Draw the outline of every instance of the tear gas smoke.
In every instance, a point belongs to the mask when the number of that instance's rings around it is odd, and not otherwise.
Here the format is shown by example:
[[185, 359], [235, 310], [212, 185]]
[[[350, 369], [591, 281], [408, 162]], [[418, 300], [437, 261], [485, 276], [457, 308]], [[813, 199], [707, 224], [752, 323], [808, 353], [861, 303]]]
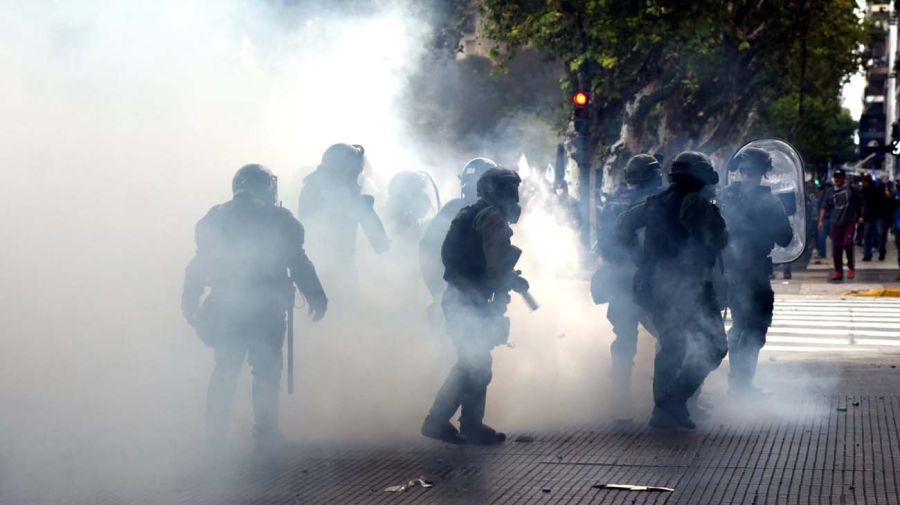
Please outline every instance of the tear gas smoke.
[[[6, 242], [0, 257], [0, 318], [6, 352], [0, 354], [0, 474], [4, 493], [39, 493], [43, 502], [75, 502], [162, 487], [191, 467], [202, 442], [202, 415], [212, 356], [178, 311], [184, 268], [193, 253], [193, 225], [211, 206], [229, 199], [231, 175], [246, 162], [264, 163], [277, 174], [284, 206], [294, 209], [302, 177], [332, 142], [364, 144], [378, 188], [401, 170], [428, 170], [438, 179], [445, 197], [457, 194], [455, 171], [472, 153], [453, 152], [452, 144], [412, 150], [398, 98], [420, 59], [428, 27], [397, 2], [363, 14], [281, 7], [264, 2], [97, 1], [10, 2], [0, 9], [0, 111], [2, 115], [0, 233]], [[420, 423], [455, 355], [447, 339], [430, 331], [425, 313], [429, 299], [414, 257], [391, 251], [380, 257], [360, 242], [357, 256], [354, 300], [342, 306], [334, 302], [322, 324], [311, 324], [297, 311], [296, 395], [282, 398], [281, 426], [288, 435], [303, 441], [383, 443], [417, 438]], [[596, 420], [603, 410], [610, 335], [602, 310], [590, 305], [574, 231], [554, 206], [532, 206], [516, 229], [514, 243], [526, 251], [520, 264], [544, 308], [531, 314], [516, 300], [511, 307], [513, 348], [496, 350], [495, 380], [489, 393], [488, 421], [509, 429], [558, 425]], [[529, 118], [508, 120], [496, 135], [497, 153], [523, 152], [521, 135], [550, 137], [551, 127]], [[252, 421], [246, 372], [234, 406], [231, 431], [238, 444], [248, 439]], [[328, 270], [328, 256], [310, 258], [322, 272]], [[651, 345], [642, 333], [641, 344], [649, 353]]]

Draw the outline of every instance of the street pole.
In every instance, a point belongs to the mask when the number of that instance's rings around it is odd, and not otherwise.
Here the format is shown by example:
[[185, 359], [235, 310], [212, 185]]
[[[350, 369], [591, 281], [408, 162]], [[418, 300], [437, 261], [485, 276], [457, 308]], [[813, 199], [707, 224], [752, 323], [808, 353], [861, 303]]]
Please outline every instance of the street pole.
[[[890, 135], [891, 127], [897, 119], [896, 100], [896, 73], [895, 69], [897, 46], [897, 15], [892, 1], [889, 7], [889, 26], [887, 50], [887, 57], [888, 71], [886, 96], [885, 105], [886, 111], [885, 146], [892, 146], [892, 139]], [[896, 162], [896, 157], [891, 154], [885, 154], [885, 175], [892, 179], [896, 178], [897, 173]]]

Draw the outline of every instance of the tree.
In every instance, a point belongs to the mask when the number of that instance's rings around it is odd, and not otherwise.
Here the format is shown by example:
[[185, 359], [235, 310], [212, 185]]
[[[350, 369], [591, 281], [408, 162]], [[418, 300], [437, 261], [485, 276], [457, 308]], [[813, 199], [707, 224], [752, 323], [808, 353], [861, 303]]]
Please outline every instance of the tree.
[[[779, 115], [769, 108], [791, 94], [807, 97], [827, 95], [835, 99], [844, 79], [860, 66], [859, 44], [865, 31], [856, 14], [855, 0], [780, 0], [683, 2], [670, 0], [524, 0], [519, 2], [480, 0], [481, 11], [486, 20], [485, 35], [504, 44], [494, 56], [501, 64], [523, 47], [535, 47], [552, 60], [564, 64], [563, 99], [567, 99], [575, 88], [589, 90], [594, 97], [589, 116], [589, 136], [584, 143], [590, 157], [609, 174], [622, 165], [627, 157], [638, 152], [653, 152], [669, 159], [680, 151], [692, 148], [724, 158], [753, 133], [762, 115], [773, 120]], [[592, 192], [582, 182], [582, 200]]]

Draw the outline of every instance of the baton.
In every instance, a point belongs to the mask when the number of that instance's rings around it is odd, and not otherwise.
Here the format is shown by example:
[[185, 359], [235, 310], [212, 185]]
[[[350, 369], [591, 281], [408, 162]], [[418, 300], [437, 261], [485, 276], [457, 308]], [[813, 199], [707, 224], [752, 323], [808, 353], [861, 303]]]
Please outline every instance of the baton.
[[294, 307], [292, 302], [287, 314], [287, 387], [289, 396], [293, 394], [294, 386], [294, 321]]

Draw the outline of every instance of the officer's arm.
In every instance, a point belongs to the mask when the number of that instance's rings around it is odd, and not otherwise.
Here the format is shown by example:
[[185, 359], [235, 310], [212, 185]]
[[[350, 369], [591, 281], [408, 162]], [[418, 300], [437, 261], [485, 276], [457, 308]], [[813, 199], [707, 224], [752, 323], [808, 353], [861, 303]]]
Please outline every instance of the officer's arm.
[[327, 298], [313, 264], [304, 250], [304, 230], [301, 224], [291, 217], [287, 231], [289, 248], [288, 264], [291, 279], [307, 300], [315, 320], [321, 319], [327, 308]]
[[615, 235], [616, 240], [626, 248], [630, 250], [636, 247], [638, 238], [638, 231], [642, 228], [646, 226], [646, 202], [642, 202], [633, 206], [620, 215], [617, 221]]
[[772, 225], [774, 229], [774, 241], [778, 246], [785, 247], [790, 244], [793, 239], [793, 230], [791, 227], [789, 219], [783, 206], [778, 201], [779, 205], [773, 205], [772, 214], [769, 221]]
[[506, 289], [510, 278], [513, 274], [514, 261], [511, 265], [511, 258], [517, 255], [518, 250], [513, 247], [511, 243], [512, 230], [507, 223], [505, 217], [499, 210], [488, 208], [479, 213], [476, 217], [473, 224], [474, 230], [481, 236], [486, 268], [487, 283], [498, 291]]
[[446, 205], [427, 226], [419, 245], [419, 261], [424, 281], [433, 298], [439, 298], [447, 285], [443, 279], [443, 266], [441, 258], [441, 247], [448, 230], [452, 216], [448, 216], [449, 211]]
[[195, 228], [195, 239], [197, 246], [196, 253], [186, 267], [182, 293], [181, 307], [183, 315], [189, 322], [193, 322], [202, 295], [209, 283], [210, 253], [209, 255], [211, 236], [209, 214], [198, 222]]
[[359, 223], [376, 253], [380, 254], [388, 250], [390, 246], [390, 241], [387, 235], [382, 222], [374, 209], [374, 198], [369, 195], [360, 195], [360, 199], [357, 208], [357, 218]]

